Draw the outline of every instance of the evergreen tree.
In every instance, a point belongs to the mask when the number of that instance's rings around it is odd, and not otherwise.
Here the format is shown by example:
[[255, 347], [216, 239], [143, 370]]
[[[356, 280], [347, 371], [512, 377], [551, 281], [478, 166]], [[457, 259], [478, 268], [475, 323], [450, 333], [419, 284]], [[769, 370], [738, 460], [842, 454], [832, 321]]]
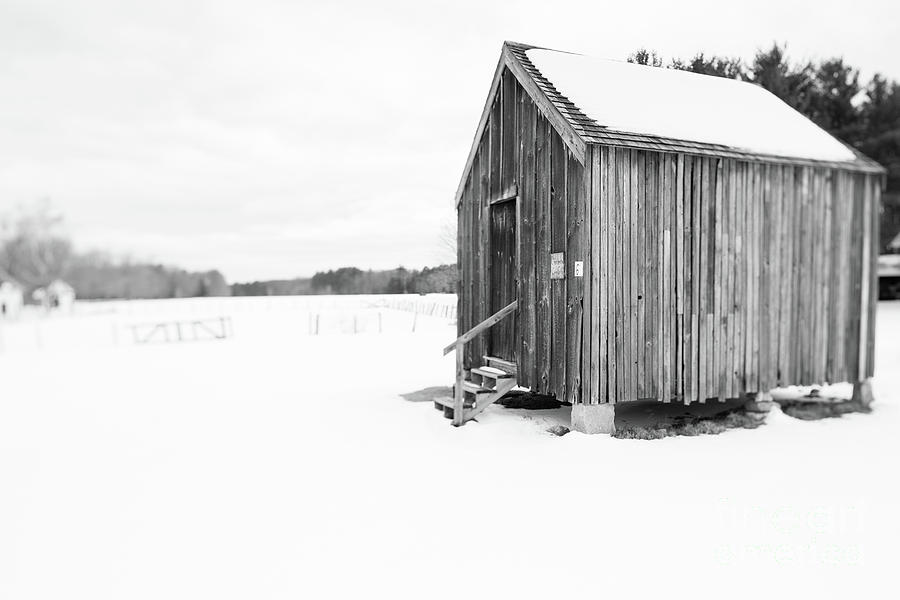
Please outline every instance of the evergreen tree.
[[858, 142], [863, 132], [861, 112], [854, 103], [861, 90], [859, 83], [859, 74], [857, 70], [845, 64], [842, 58], [834, 58], [820, 63], [814, 73], [814, 92], [811, 96], [808, 116], [821, 127], [847, 142]]
[[811, 63], [803, 63], [796, 65], [790, 64], [785, 54], [785, 48], [774, 43], [770, 49], [757, 52], [747, 74], [747, 79], [766, 89], [797, 110], [809, 116], [811, 112], [812, 96], [815, 92], [815, 88], [813, 74], [814, 70]]
[[628, 62], [647, 66], [662, 67], [663, 65], [663, 59], [654, 51], [650, 51], [644, 48], [640, 48], [630, 55], [627, 59]]
[[695, 55], [690, 61], [686, 62], [679, 59], [673, 59], [670, 64], [670, 68], [702, 74], [722, 77], [732, 79], [746, 79], [746, 71], [742, 61], [737, 58], [733, 58], [714, 56], [707, 58], [704, 53], [700, 52]]

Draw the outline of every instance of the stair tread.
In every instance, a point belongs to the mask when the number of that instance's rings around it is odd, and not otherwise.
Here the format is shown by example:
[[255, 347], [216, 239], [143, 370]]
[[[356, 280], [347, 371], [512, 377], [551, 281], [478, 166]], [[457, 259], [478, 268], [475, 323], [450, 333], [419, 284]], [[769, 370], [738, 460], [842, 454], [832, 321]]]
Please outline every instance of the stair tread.
[[[434, 397], [434, 402], [450, 408], [454, 408], [454, 398], [450, 397]], [[469, 409], [474, 406], [474, 402], [469, 399], [464, 399], [463, 406], [465, 409]]]
[[479, 394], [484, 393], [490, 393], [494, 391], [487, 388], [485, 388], [478, 384], [468, 381], [463, 381], [463, 389], [468, 392]]
[[485, 355], [483, 358], [486, 364], [491, 367], [513, 374], [517, 374], [517, 363], [491, 356]]
[[472, 372], [480, 375], [495, 378], [508, 378], [513, 376], [512, 374], [506, 371], [492, 367], [486, 366], [471, 369]]

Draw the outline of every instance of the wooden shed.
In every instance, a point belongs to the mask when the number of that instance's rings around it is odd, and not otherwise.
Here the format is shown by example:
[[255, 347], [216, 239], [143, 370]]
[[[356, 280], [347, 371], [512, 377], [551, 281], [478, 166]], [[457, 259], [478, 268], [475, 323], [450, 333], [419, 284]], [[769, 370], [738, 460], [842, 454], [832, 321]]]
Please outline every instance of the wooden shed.
[[573, 404], [573, 426], [583, 431], [611, 431], [615, 403], [648, 399], [689, 403], [753, 396], [779, 386], [854, 381], [857, 393], [866, 393], [873, 370], [878, 215], [884, 170], [760, 87], [745, 82], [588, 57], [505, 42], [456, 195], [458, 215], [458, 338], [444, 352], [457, 351], [457, 392], [445, 409], [460, 425], [517, 385]]

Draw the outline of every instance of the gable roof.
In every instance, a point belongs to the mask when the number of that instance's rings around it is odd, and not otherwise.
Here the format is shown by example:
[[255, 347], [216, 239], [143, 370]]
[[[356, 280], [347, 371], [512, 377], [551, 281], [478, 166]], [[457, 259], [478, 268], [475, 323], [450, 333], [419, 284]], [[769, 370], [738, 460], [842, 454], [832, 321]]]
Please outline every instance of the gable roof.
[[582, 162], [586, 144], [600, 144], [642, 149], [798, 164], [807, 164], [884, 174], [881, 166], [832, 136], [768, 91], [751, 83], [675, 70], [593, 58], [506, 41], [503, 48], [494, 79], [457, 194], [459, 199], [488, 117], [503, 68], [509, 69], [562, 138], [577, 159]]

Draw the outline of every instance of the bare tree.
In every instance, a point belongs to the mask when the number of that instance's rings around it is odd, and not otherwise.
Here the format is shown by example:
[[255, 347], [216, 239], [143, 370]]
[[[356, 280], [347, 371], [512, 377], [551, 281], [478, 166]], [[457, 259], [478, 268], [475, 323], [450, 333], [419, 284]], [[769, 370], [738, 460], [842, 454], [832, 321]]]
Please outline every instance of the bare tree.
[[438, 247], [437, 257], [440, 263], [452, 264], [457, 262], [457, 223], [455, 217], [448, 218], [442, 223], [438, 241], [439, 241]]
[[4, 273], [28, 287], [34, 287], [46, 285], [63, 274], [72, 255], [72, 243], [62, 231], [63, 221], [62, 217], [53, 211], [49, 200], [44, 200], [19, 208], [14, 215], [4, 218], [0, 227], [0, 273]]

